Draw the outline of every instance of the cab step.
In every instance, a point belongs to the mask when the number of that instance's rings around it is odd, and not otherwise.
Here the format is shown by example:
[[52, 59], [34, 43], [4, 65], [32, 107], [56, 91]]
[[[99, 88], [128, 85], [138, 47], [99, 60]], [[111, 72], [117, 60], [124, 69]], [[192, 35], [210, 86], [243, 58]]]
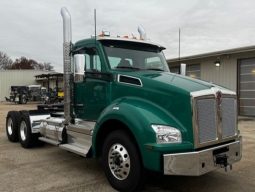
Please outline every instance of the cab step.
[[54, 140], [44, 137], [40, 137], [38, 138], [41, 142], [42, 141], [46, 143], [52, 144], [53, 145], [57, 146], [61, 143], [58, 141]]
[[96, 123], [95, 122], [87, 121], [80, 121], [76, 122], [76, 124], [72, 124], [68, 125], [67, 130], [70, 131], [79, 133], [88, 135], [92, 135], [92, 133]]
[[86, 157], [87, 154], [90, 148], [82, 147], [82, 148], [73, 144], [62, 144], [58, 146], [63, 149], [77, 154], [81, 156]]

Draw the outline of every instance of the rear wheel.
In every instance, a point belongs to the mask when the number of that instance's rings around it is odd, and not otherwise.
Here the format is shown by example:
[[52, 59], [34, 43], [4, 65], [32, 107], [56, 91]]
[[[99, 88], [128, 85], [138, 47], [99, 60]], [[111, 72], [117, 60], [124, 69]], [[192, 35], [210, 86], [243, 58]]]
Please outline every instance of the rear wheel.
[[19, 126], [20, 120], [20, 116], [19, 112], [15, 111], [11, 111], [9, 112], [8, 112], [6, 120], [6, 133], [9, 140], [9, 141], [13, 142], [17, 142], [19, 140], [18, 133]]
[[34, 146], [37, 142], [38, 138], [38, 134], [33, 134], [31, 128], [30, 120], [29, 117], [29, 113], [26, 111], [21, 111], [21, 117], [19, 129], [19, 140], [22, 146], [22, 147], [26, 148], [30, 148]]
[[133, 140], [127, 133], [123, 131], [118, 130], [111, 133], [106, 139], [103, 146], [102, 157], [102, 161], [104, 170], [108, 180], [112, 187], [120, 191], [135, 191], [139, 189], [143, 186], [144, 176], [144, 170], [141, 161], [139, 152], [136, 146], [132, 141]]

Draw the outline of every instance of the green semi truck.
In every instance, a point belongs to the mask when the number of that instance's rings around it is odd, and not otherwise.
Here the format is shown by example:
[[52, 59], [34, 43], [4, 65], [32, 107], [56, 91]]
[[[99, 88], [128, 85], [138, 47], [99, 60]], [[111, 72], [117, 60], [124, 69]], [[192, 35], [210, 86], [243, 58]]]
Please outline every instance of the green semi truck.
[[220, 168], [231, 169], [233, 163], [240, 161], [242, 154], [241, 145], [242, 141], [237, 125], [237, 99], [235, 93], [222, 87], [213, 84], [176, 74], [170, 72], [165, 58], [163, 54], [164, 47], [146, 40], [145, 33], [140, 29], [140, 39], [104, 36], [104, 34], [79, 41], [73, 44], [71, 40], [71, 17], [66, 8], [62, 8], [61, 13], [63, 18], [64, 38], [63, 48], [64, 58], [64, 112], [57, 112], [44, 110], [10, 111], [6, 119], [6, 130], [9, 140], [13, 142], [19, 141], [24, 148], [29, 148], [34, 146], [38, 140], [49, 143], [87, 158], [97, 158], [102, 163], [105, 174], [112, 187], [120, 191], [136, 191], [142, 186], [147, 170], [156, 171], [166, 175], [177, 175], [198, 176]]

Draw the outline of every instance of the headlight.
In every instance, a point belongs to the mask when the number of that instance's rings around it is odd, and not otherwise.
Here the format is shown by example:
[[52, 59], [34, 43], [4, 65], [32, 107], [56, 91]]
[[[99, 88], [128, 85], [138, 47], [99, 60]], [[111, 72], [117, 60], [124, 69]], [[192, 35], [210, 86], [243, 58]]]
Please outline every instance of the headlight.
[[180, 143], [182, 142], [182, 138], [181, 133], [178, 129], [168, 126], [162, 125], [151, 125], [152, 129], [155, 131], [156, 135], [156, 141], [158, 144], [165, 143]]

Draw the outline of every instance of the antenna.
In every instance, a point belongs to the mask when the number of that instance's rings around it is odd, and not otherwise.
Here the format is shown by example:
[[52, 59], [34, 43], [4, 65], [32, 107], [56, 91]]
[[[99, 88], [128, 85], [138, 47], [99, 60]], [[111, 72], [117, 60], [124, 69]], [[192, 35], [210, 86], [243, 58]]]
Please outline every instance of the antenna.
[[96, 50], [96, 9], [94, 9], [94, 28], [95, 42], [94, 40], [95, 46], [95, 57], [94, 55], [95, 59], [95, 66], [97, 69], [97, 63]]
[[94, 28], [95, 42], [95, 46], [96, 44], [96, 9], [94, 9]]
[[181, 29], [179, 27], [179, 65], [180, 63], [180, 55], [181, 47], [180, 43], [181, 39]]

